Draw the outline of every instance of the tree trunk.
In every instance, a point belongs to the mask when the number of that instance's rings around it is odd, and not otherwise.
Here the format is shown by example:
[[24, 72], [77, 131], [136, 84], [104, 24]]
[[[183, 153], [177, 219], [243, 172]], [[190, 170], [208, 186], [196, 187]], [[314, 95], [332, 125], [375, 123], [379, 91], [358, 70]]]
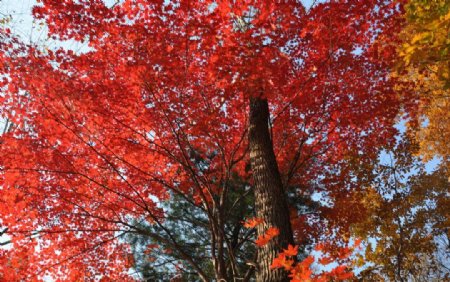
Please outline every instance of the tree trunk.
[[263, 247], [258, 248], [256, 276], [256, 281], [288, 281], [287, 273], [283, 269], [275, 270], [271, 270], [270, 266], [274, 258], [277, 257], [282, 248], [286, 248], [288, 244], [293, 244], [293, 236], [289, 217], [289, 213], [286, 196], [284, 191], [280, 174], [274, 152], [269, 130], [269, 111], [267, 99], [259, 97], [250, 98], [249, 131], [250, 159], [252, 170], [254, 185], [256, 216], [264, 220], [263, 224], [258, 225], [257, 230], [257, 235], [260, 236], [270, 227], [278, 227], [280, 234]]

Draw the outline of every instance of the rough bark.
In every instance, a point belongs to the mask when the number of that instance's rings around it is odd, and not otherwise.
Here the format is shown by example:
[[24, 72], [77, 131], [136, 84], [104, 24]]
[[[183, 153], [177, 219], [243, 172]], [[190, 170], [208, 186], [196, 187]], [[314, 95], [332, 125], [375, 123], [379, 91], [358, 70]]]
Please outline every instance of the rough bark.
[[293, 244], [293, 235], [289, 217], [289, 213], [286, 196], [283, 188], [282, 181], [275, 156], [273, 147], [273, 143], [270, 137], [269, 126], [269, 111], [267, 99], [259, 97], [250, 98], [249, 133], [250, 158], [254, 183], [256, 217], [264, 219], [264, 223], [257, 226], [257, 232], [258, 236], [263, 234], [270, 227], [277, 227], [281, 233], [266, 245], [258, 249], [256, 276], [256, 281], [288, 281], [287, 273], [283, 270], [271, 270], [270, 266], [274, 258], [278, 255], [282, 248], [286, 248], [288, 244]]

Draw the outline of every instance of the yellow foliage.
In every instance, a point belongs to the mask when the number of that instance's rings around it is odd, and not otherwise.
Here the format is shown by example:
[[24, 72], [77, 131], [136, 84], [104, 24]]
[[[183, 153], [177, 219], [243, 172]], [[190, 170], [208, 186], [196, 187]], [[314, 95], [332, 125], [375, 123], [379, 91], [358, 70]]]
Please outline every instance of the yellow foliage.
[[421, 146], [421, 153], [428, 159], [438, 155], [443, 158], [444, 164], [448, 162], [450, 154], [450, 38], [450, 0], [411, 0], [405, 5], [406, 25], [401, 35], [404, 40], [399, 52], [400, 59], [398, 73], [404, 82], [414, 82], [414, 90], [419, 94], [420, 100], [419, 125], [417, 136]]
[[354, 261], [355, 266], [364, 266], [365, 270], [359, 275], [362, 281], [409, 281], [413, 278], [419, 281], [431, 281], [430, 277], [438, 277], [442, 268], [441, 262], [435, 253], [438, 248], [434, 240], [437, 235], [445, 236], [448, 225], [448, 210], [450, 206], [450, 199], [446, 196], [450, 188], [450, 184], [447, 180], [445, 169], [441, 167], [440, 169], [429, 174], [425, 170], [424, 165], [416, 155], [416, 144], [405, 135], [402, 139], [389, 154], [390, 163], [386, 160], [375, 167], [374, 171], [375, 175], [373, 182], [365, 191], [365, 195], [361, 195], [361, 200], [367, 210], [367, 216], [358, 223], [352, 226], [353, 235], [366, 241], [365, 252], [360, 254]]

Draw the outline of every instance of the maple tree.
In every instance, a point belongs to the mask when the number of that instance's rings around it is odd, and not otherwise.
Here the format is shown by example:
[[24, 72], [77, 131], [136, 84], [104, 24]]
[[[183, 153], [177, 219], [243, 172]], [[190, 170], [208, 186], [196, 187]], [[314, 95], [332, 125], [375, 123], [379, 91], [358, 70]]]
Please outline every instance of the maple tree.
[[[366, 169], [372, 166], [382, 145], [393, 140], [396, 131], [393, 126], [401, 103], [390, 75], [395, 48], [378, 49], [375, 43], [379, 35], [388, 36], [397, 30], [401, 11], [395, 1], [328, 1], [306, 9], [300, 2], [242, 1], [118, 1], [113, 6], [101, 1], [42, 0], [33, 10], [35, 18], [45, 22], [51, 37], [61, 40], [75, 40], [88, 43], [89, 50], [80, 53], [62, 48], [46, 49], [24, 44], [10, 36], [2, 43], [3, 71], [1, 113], [12, 124], [1, 137], [1, 226], [13, 245], [2, 258], [3, 279], [39, 280], [48, 277], [70, 280], [83, 279], [130, 280], [129, 270], [133, 265], [133, 251], [126, 239], [129, 235], [144, 237], [173, 255], [176, 262], [171, 270], [207, 281], [249, 280], [254, 274], [257, 281], [283, 281], [289, 279], [287, 271], [270, 267], [281, 251], [295, 245], [313, 245], [322, 239], [348, 241], [338, 235], [349, 233], [349, 228], [365, 210], [356, 197]], [[192, 219], [201, 220], [208, 238], [203, 254], [210, 260], [211, 269], [205, 269], [204, 261], [199, 261], [184, 237], [178, 236], [176, 222], [183, 218], [192, 224]], [[257, 219], [256, 234], [236, 226], [231, 230], [230, 217], [241, 224], [250, 213]], [[164, 204], [178, 199], [189, 207], [186, 214], [176, 214]], [[248, 263], [245, 253], [250, 238], [260, 239], [254, 259]], [[312, 194], [323, 196], [323, 201], [313, 201]], [[341, 266], [334, 273], [346, 277]], [[252, 206], [250, 212], [242, 208], [243, 203]], [[297, 264], [302, 269], [309, 260]]]

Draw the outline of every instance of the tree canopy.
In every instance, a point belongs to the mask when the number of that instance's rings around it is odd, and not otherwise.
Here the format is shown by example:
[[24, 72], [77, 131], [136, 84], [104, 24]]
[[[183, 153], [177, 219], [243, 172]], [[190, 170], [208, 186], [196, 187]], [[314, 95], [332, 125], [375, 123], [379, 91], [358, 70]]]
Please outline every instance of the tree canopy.
[[[436, 197], [448, 195], [448, 182], [438, 174], [421, 174], [395, 191], [390, 182], [395, 169], [379, 166], [379, 153], [389, 148], [407, 159], [398, 159], [403, 174], [411, 169], [414, 150], [394, 145], [398, 138], [397, 119], [407, 110], [409, 118], [418, 117], [417, 92], [408, 75], [425, 72], [422, 63], [440, 54], [448, 59], [448, 48], [424, 52], [413, 44], [428, 44], [437, 48], [448, 41], [439, 28], [448, 23], [448, 5], [441, 3], [438, 15], [415, 18], [422, 1], [412, 1], [404, 8], [399, 1], [324, 1], [307, 8], [299, 1], [160, 1], [138, 0], [108, 1], [42, 0], [33, 9], [33, 17], [44, 24], [53, 40], [84, 42], [88, 47], [81, 51], [24, 42], [7, 28], [1, 29], [2, 87], [0, 112], [8, 124], [0, 138], [0, 232], [8, 238], [0, 252], [0, 279], [11, 281], [65, 280], [110, 281], [152, 280], [211, 281], [321, 281], [350, 279], [357, 266], [352, 261], [361, 239], [378, 238], [379, 246], [398, 246], [398, 230], [411, 223], [406, 232], [414, 237], [401, 255], [416, 253], [431, 255], [433, 248], [428, 229], [444, 231], [446, 200], [435, 202]], [[362, 273], [403, 279], [411, 260], [403, 259], [401, 272], [389, 271], [391, 258], [400, 252], [386, 252], [382, 258], [367, 251], [366, 260], [384, 266], [385, 271]], [[439, 91], [445, 92], [449, 67], [438, 58], [433, 68], [445, 71], [437, 76], [426, 71], [425, 85], [435, 77], [444, 86]], [[420, 207], [428, 203], [427, 187], [436, 207], [422, 211], [438, 215], [431, 222], [423, 221]], [[398, 36], [413, 29], [417, 34], [406, 44]], [[426, 32], [413, 25], [424, 19], [429, 21]], [[423, 35], [433, 28], [437, 35]]]

